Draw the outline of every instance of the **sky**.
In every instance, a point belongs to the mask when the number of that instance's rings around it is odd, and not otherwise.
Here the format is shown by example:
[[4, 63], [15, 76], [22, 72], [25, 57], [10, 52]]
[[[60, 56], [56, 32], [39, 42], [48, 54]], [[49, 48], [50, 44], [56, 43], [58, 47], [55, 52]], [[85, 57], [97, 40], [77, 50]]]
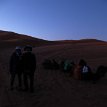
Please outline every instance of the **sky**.
[[23, 34], [29, 35], [34, 37], [43, 39], [48, 40], [69, 40], [88, 39], [98, 39], [102, 40], [107, 41], [107, 0], [0, 0], [0, 30], [11, 31], [18, 33]]

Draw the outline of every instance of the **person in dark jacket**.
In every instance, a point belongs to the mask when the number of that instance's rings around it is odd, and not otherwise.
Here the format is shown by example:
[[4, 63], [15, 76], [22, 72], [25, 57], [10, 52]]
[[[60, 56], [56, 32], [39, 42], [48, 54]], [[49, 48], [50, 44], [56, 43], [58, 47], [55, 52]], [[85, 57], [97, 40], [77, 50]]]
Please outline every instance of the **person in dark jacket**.
[[12, 91], [14, 89], [14, 85], [16, 74], [18, 77], [18, 86], [20, 89], [22, 85], [21, 80], [21, 69], [20, 64], [21, 54], [22, 56], [21, 48], [20, 47], [16, 47], [15, 51], [12, 53], [10, 60], [10, 66], [9, 64], [10, 68], [10, 71], [9, 69], [11, 77], [10, 78], [10, 87]]
[[23, 73], [24, 85], [24, 89], [25, 87], [24, 91], [28, 91], [29, 87], [29, 84], [28, 84], [30, 81], [30, 92], [34, 92], [34, 73], [36, 69], [36, 57], [32, 52], [32, 47], [31, 46], [27, 46], [24, 48], [24, 52], [22, 56], [22, 65]]

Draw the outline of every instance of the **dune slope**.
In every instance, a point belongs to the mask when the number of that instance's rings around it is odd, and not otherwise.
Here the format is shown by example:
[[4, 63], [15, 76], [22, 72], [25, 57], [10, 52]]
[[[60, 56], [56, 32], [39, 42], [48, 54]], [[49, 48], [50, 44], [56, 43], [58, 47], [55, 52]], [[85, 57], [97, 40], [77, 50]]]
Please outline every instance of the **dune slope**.
[[1, 51], [0, 56], [0, 107], [72, 107], [70, 106], [76, 107], [80, 106], [86, 107], [84, 106], [91, 107], [102, 107], [107, 106], [106, 100], [107, 96], [106, 94], [107, 86], [107, 76], [106, 76], [100, 80], [97, 84], [87, 83], [77, 80], [76, 80], [69, 74], [65, 74], [59, 70], [46, 70], [42, 67], [41, 63], [47, 58], [51, 59], [54, 58], [59, 62], [63, 59], [65, 59], [74, 60], [76, 64], [80, 60], [78, 59], [84, 58], [87, 62], [92, 68], [93, 72], [97, 67], [98, 66], [102, 64], [107, 66], [107, 47], [106, 43], [101, 44], [97, 43], [76, 43], [73, 44], [69, 43], [71, 44], [60, 44], [45, 46], [37, 47], [32, 50], [35, 54], [37, 58], [37, 69], [35, 73], [35, 93], [23, 92], [18, 92], [17, 90], [11, 91], [9, 89], [9, 78], [10, 76], [8, 72], [9, 59], [12, 52], [14, 48], [7, 48]]

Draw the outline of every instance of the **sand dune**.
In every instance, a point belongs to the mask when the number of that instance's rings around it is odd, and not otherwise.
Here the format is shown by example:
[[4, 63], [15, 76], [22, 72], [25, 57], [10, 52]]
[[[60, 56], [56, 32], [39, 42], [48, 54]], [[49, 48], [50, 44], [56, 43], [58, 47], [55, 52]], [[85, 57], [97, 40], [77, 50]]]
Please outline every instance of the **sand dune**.
[[14, 49], [16, 45], [20, 45], [22, 42], [21, 43], [17, 42], [17, 44], [10, 39], [11, 43], [8, 46], [9, 42], [1, 41], [0, 41], [2, 45], [0, 47], [0, 107], [106, 107], [107, 105], [107, 100], [106, 102], [107, 96], [107, 75], [103, 78], [96, 84], [92, 84], [91, 82], [87, 83], [82, 81], [76, 80], [69, 74], [64, 73], [59, 70], [47, 70], [43, 69], [42, 64], [43, 60], [47, 58], [51, 59], [54, 58], [59, 62], [63, 59], [65, 59], [74, 60], [76, 64], [82, 58], [84, 58], [90, 66], [94, 72], [99, 65], [103, 65], [107, 66], [107, 43], [102, 41], [94, 40], [89, 40], [77, 41], [61, 41], [47, 42], [47, 44], [42, 44], [45, 43], [40, 41], [38, 42], [34, 42], [32, 43], [36, 46], [34, 43], [38, 43], [38, 47], [33, 48], [33, 52], [34, 52], [37, 58], [37, 69], [35, 73], [35, 93], [16, 91], [18, 90], [10, 91], [9, 86], [9, 76], [10, 78], [9, 71], [9, 60], [10, 56]]
[[29, 44], [30, 45], [35, 46], [39, 46], [48, 44], [52, 44], [52, 42], [45, 40], [37, 38], [32, 37], [28, 35], [20, 34], [14, 32], [6, 31], [0, 31], [0, 48], [14, 47], [18, 45], [20, 46], [24, 46]]
[[86, 107], [84, 106], [91, 107], [102, 107], [107, 106], [106, 100], [107, 96], [106, 94], [107, 86], [106, 87], [107, 81], [107, 76], [106, 76], [100, 80], [97, 84], [87, 83], [78, 80], [74, 80], [69, 74], [65, 74], [62, 72], [58, 70], [57, 71], [53, 70], [44, 70], [41, 64], [45, 58], [54, 58], [58, 61], [62, 60], [63, 59], [68, 59], [73, 60], [77, 63], [78, 62], [80, 58], [84, 58], [92, 68], [94, 71], [99, 64], [107, 65], [107, 56], [106, 58], [107, 52], [107, 45], [102, 45], [86, 43], [84, 44], [79, 43], [77, 44], [65, 44], [57, 45], [45, 46], [37, 47], [33, 49], [34, 52], [37, 56], [37, 69], [35, 75], [35, 93], [18, 92], [17, 90], [11, 91], [9, 89], [9, 81], [8, 64], [11, 53], [13, 50], [13, 48], [8, 48], [1, 51], [0, 56], [0, 107], [69, 107], [74, 106], [76, 107], [81, 106]]

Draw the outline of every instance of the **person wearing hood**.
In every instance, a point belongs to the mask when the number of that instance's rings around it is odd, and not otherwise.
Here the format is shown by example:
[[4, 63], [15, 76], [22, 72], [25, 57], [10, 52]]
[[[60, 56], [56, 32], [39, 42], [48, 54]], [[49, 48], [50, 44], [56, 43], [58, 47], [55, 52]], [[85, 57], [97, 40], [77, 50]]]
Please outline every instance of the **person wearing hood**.
[[17, 74], [18, 78], [18, 86], [20, 89], [22, 85], [21, 80], [21, 72], [20, 63], [22, 52], [20, 47], [18, 45], [15, 49], [15, 50], [12, 54], [10, 58], [10, 62], [9, 65], [10, 71], [9, 69], [11, 77], [10, 78], [10, 87], [12, 91], [14, 88], [14, 84], [16, 76]]

